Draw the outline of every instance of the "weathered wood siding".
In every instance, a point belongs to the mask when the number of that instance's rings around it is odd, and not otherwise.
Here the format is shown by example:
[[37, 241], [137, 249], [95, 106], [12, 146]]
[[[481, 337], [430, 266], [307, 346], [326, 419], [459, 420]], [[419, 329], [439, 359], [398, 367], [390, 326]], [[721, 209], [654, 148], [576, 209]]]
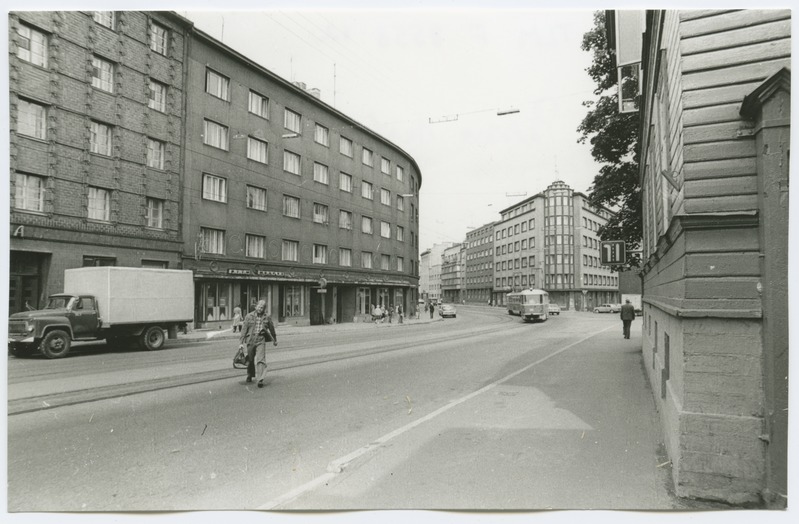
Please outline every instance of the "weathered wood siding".
[[783, 67], [790, 67], [790, 10], [745, 10], [741, 11], [692, 11], [679, 13], [679, 52], [681, 59], [681, 98], [684, 142], [683, 157], [685, 212], [694, 213], [747, 211], [757, 209], [757, 183], [755, 142], [747, 123], [743, 122], [739, 114], [742, 98], [763, 81]]

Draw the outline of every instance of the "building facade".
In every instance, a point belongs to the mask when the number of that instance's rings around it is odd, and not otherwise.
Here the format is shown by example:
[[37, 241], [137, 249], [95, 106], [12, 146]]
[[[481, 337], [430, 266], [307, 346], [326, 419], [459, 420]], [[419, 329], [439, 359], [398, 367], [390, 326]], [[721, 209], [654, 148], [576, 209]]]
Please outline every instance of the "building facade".
[[503, 305], [507, 293], [529, 288], [540, 288], [549, 292], [551, 302], [557, 302], [563, 309], [590, 310], [597, 305], [608, 302], [618, 302], [618, 275], [599, 263], [599, 229], [612, 215], [608, 209], [592, 207], [585, 195], [575, 192], [562, 181], [556, 181], [545, 190], [501, 211], [501, 220], [494, 224], [494, 274], [493, 303]]
[[[640, 130], [640, 178], [643, 191], [643, 296], [644, 306], [643, 357], [655, 395], [677, 495], [783, 508], [787, 505], [788, 321], [788, 182], [789, 178], [791, 22], [790, 11], [766, 10], [724, 11], [657, 11], [646, 11], [642, 31]], [[624, 13], [607, 12], [608, 41], [618, 56], [626, 46], [641, 51], [640, 41], [629, 43], [623, 36], [633, 32], [615, 29], [625, 22]]]
[[64, 269], [92, 265], [191, 269], [195, 276], [195, 326], [227, 326], [236, 304], [247, 310], [259, 299], [266, 299], [273, 318], [283, 323], [318, 324], [368, 319], [371, 305], [414, 305], [418, 283], [418, 194], [422, 177], [415, 160], [394, 144], [321, 101], [317, 92], [286, 81], [197, 29], [189, 21], [171, 12], [17, 12], [9, 14], [11, 170], [10, 312], [39, 307], [47, 294], [62, 291]]
[[464, 295], [463, 284], [465, 271], [464, 260], [464, 253], [465, 247], [463, 243], [457, 243], [442, 252], [441, 267], [441, 292], [442, 300], [447, 303], [461, 303]]
[[328, 105], [312, 93], [277, 76], [204, 33], [194, 29], [187, 61], [186, 161], [183, 194], [185, 244], [182, 259], [183, 266], [194, 271], [196, 282], [196, 319], [199, 324], [222, 325], [231, 318], [234, 305], [249, 309], [260, 299], [266, 299], [271, 315], [281, 323], [316, 324], [369, 320], [372, 305], [409, 307], [417, 301], [418, 275], [418, 195], [422, 175], [413, 158], [392, 143]]
[[467, 232], [464, 243], [465, 247], [464, 260], [465, 270], [463, 287], [465, 291], [463, 299], [468, 303], [481, 304], [488, 304], [492, 299], [492, 292], [494, 279], [493, 246], [494, 224], [493, 222]]
[[48, 294], [63, 291], [64, 269], [96, 265], [180, 268], [182, 244], [180, 193], [183, 154], [184, 59], [190, 22], [172, 13], [54, 11], [9, 13], [10, 187], [10, 313], [42, 306]]

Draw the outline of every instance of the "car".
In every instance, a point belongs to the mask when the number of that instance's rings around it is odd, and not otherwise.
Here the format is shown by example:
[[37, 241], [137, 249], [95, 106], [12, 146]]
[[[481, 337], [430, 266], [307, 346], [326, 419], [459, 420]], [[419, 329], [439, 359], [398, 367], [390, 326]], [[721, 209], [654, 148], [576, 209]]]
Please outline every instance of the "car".
[[558, 304], [556, 303], [550, 303], [548, 306], [548, 311], [550, 315], [559, 315], [560, 313], [560, 308]]
[[608, 304], [603, 304], [596, 306], [593, 310], [594, 313], [611, 313], [620, 312], [620, 307], [619, 305], [607, 303]]
[[443, 318], [449, 317], [456, 318], [456, 310], [455, 306], [449, 304], [445, 304], [439, 307], [439, 315]]

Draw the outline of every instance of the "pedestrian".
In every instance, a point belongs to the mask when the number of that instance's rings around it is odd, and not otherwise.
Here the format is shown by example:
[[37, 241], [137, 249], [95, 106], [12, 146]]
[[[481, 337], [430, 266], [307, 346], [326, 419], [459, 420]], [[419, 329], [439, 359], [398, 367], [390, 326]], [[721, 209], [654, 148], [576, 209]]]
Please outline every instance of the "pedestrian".
[[273, 341], [273, 346], [278, 345], [274, 325], [270, 316], [266, 314], [266, 300], [261, 300], [255, 305], [255, 310], [249, 313], [244, 319], [240, 341], [240, 348], [247, 348], [248, 363], [246, 383], [251, 383], [256, 375], [256, 365], [257, 367], [257, 386], [262, 389], [267, 366], [266, 361], [266, 342]]
[[232, 332], [234, 333], [241, 332], [241, 327], [243, 319], [242, 315], [242, 311], [240, 306], [238, 303], [234, 308], [233, 313]]
[[398, 321], [401, 325], [403, 322], [403, 309], [401, 304], [399, 304], [396, 311], [398, 316], [399, 321]]
[[632, 322], [635, 318], [635, 310], [629, 299], [627, 299], [624, 305], [622, 305], [620, 313], [620, 317], [623, 323], [623, 334], [625, 339], [630, 339], [630, 327]]
[[390, 305], [388, 309], [388, 317], [389, 323], [392, 323], [393, 319], [394, 312], [394, 308], [393, 305]]
[[379, 319], [380, 314], [379, 310], [375, 304], [372, 304], [371, 310], [371, 314], [373, 323], [377, 323], [378, 317]]
[[430, 319], [432, 319], [434, 315], [435, 307], [433, 303], [431, 302], [429, 306], [429, 311]]

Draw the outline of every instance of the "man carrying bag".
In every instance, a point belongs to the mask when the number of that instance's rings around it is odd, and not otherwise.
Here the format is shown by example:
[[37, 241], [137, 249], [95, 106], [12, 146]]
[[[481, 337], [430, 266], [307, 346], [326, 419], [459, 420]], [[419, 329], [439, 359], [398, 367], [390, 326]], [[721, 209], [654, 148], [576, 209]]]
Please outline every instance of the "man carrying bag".
[[260, 389], [264, 386], [263, 382], [267, 367], [265, 358], [266, 352], [266, 342], [272, 340], [275, 347], [277, 345], [276, 334], [271, 317], [265, 313], [266, 302], [262, 300], [256, 304], [255, 310], [249, 313], [245, 318], [241, 329], [240, 348], [246, 347], [248, 358], [247, 377], [246, 382], [251, 383], [256, 374], [256, 365], [258, 370], [257, 384]]

